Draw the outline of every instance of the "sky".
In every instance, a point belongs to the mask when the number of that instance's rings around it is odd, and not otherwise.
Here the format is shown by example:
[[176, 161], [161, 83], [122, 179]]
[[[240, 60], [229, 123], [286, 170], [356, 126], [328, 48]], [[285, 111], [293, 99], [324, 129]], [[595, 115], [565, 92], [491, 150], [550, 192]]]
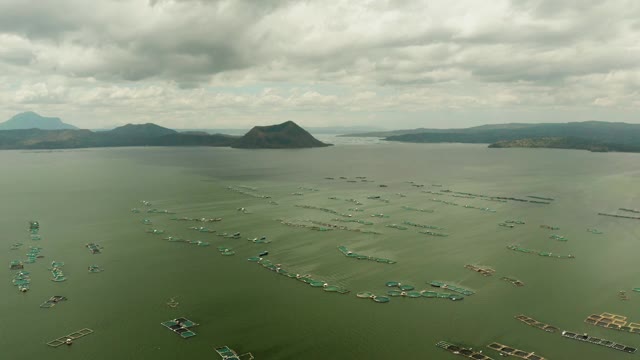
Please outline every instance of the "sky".
[[304, 0], [0, 0], [0, 122], [22, 111], [35, 111], [45, 116], [55, 116], [82, 128], [106, 128], [125, 124], [151, 122], [174, 128], [247, 128], [292, 120], [303, 126], [360, 126], [387, 129], [414, 128], [456, 128], [492, 123], [523, 122], [614, 121], [640, 123], [640, 0], [541, 0], [429, 0]]

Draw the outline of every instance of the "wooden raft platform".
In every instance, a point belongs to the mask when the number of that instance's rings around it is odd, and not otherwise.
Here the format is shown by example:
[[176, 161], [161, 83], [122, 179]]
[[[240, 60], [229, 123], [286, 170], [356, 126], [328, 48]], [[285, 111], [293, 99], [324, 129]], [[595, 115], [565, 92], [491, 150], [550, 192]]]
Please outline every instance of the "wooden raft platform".
[[85, 328], [80, 330], [79, 330], [67, 335], [56, 339], [46, 343], [48, 345], [53, 347], [57, 347], [63, 345], [67, 339], [75, 340], [93, 333], [94, 331], [91, 329]]
[[532, 352], [529, 352], [495, 342], [488, 345], [488, 347], [501, 353], [504, 354], [513, 356], [528, 360], [546, 360], [544, 357], [537, 355]]

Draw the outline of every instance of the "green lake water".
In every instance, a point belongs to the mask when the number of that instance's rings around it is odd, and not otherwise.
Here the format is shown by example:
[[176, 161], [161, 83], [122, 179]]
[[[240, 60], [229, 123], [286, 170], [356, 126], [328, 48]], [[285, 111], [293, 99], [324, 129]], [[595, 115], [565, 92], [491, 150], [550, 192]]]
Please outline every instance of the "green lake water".
[[[0, 276], [2, 280], [0, 350], [5, 359], [217, 359], [213, 347], [227, 345], [241, 353], [250, 351], [258, 359], [457, 359], [434, 344], [442, 340], [479, 349], [495, 359], [500, 356], [485, 347], [494, 340], [553, 359], [625, 359], [633, 355], [567, 339], [529, 327], [513, 318], [520, 313], [561, 328], [640, 347], [640, 336], [584, 324], [586, 316], [610, 311], [640, 323], [640, 294], [630, 290], [640, 286], [640, 221], [599, 216], [598, 212], [640, 207], [640, 155], [540, 149], [488, 149], [485, 145], [349, 144], [320, 149], [259, 151], [222, 148], [133, 148], [54, 151], [0, 151]], [[360, 291], [386, 294], [385, 282], [393, 280], [431, 291], [428, 281], [437, 280], [455, 284], [477, 292], [462, 300], [394, 298], [385, 305], [354, 296]], [[377, 231], [380, 235], [337, 230], [323, 232], [282, 225], [277, 219], [300, 223], [308, 219], [332, 223], [335, 215], [294, 205], [323, 207], [376, 223], [370, 226], [347, 222], [340, 225]], [[289, 270], [350, 289], [349, 295], [330, 293], [280, 275], [246, 259], [268, 249], [268, 259]], [[29, 246], [41, 246], [44, 258], [24, 266], [31, 274], [31, 290], [22, 294], [11, 283], [10, 260], [24, 259]], [[446, 190], [523, 198], [531, 195], [555, 198], [549, 205], [510, 201], [506, 203], [425, 193]], [[199, 323], [196, 337], [185, 340], [161, 326], [161, 322], [183, 315]], [[442, 227], [449, 237], [434, 237], [418, 233], [418, 228], [399, 230], [384, 226], [405, 221]], [[45, 343], [84, 327], [95, 331], [70, 346], [50, 347]], [[573, 254], [576, 259], [554, 259], [507, 250], [509, 244], [561, 254]], [[336, 248], [341, 244], [358, 253], [396, 260], [392, 265], [344, 257]], [[66, 282], [53, 283], [48, 269], [52, 260], [65, 262]], [[202, 225], [223, 233], [241, 232], [241, 239], [230, 239], [187, 229]], [[220, 222], [206, 224], [171, 221], [170, 217], [223, 217]], [[169, 235], [212, 243], [209, 247], [167, 242], [162, 238]], [[465, 264], [485, 265], [497, 270], [494, 276], [485, 277], [464, 268]], [[42, 241], [29, 240], [28, 220], [40, 221]], [[39, 304], [55, 294], [70, 299], [50, 309], [39, 309]], [[177, 215], [147, 214], [140, 200], [152, 201], [153, 208], [173, 210]], [[227, 186], [256, 188], [249, 193], [271, 195], [267, 200], [228, 190]], [[527, 222], [512, 229], [497, 226], [509, 218]], [[500, 279], [503, 275], [518, 278], [527, 285], [518, 288]], [[101, 254], [92, 255], [84, 244], [92, 242], [105, 247]], [[236, 256], [220, 256], [217, 246], [233, 247]], [[272, 241], [268, 244], [252, 244], [247, 239], [265, 235]], [[90, 274], [86, 268], [95, 263], [106, 271]], [[181, 304], [174, 310], [165, 304], [172, 296]], [[404, 210], [402, 206], [435, 210], [431, 213]], [[164, 229], [164, 236], [145, 233], [148, 228]], [[556, 232], [539, 228], [542, 223], [561, 227]], [[553, 233], [569, 238], [565, 243], [548, 238]], [[434, 202], [432, 198], [459, 203], [455, 206]], [[491, 207], [494, 213], [461, 206]], [[619, 290], [627, 291], [628, 301], [618, 299]], [[14, 242], [25, 243], [20, 250], [9, 250]], [[602, 235], [587, 233], [586, 228], [598, 228]], [[371, 218], [371, 214], [385, 213], [389, 218]], [[152, 219], [154, 226], [142, 225], [143, 218]], [[359, 206], [344, 200], [351, 198], [363, 203]], [[388, 202], [366, 197], [380, 196]], [[357, 206], [364, 212], [348, 211]]]

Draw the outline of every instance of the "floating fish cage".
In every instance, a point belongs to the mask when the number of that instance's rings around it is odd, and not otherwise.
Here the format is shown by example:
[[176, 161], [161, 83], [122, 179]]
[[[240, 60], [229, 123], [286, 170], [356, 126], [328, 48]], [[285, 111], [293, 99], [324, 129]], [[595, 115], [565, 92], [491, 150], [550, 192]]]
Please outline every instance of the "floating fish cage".
[[230, 256], [235, 255], [235, 252], [230, 248], [224, 246], [220, 246], [219, 245], [218, 250], [223, 256]]
[[47, 345], [54, 347], [58, 347], [65, 344], [69, 345], [75, 340], [91, 334], [94, 332], [93, 330], [88, 328], [83, 329], [79, 330], [67, 335], [48, 342], [47, 341]]
[[97, 265], [91, 265], [88, 267], [88, 271], [91, 273], [96, 273], [104, 271], [102, 268]]
[[67, 298], [63, 296], [56, 295], [51, 297], [40, 305], [40, 308], [50, 308], [54, 306], [60, 302], [68, 300], [67, 299]]
[[550, 252], [546, 252], [542, 251], [529, 249], [521, 247], [517, 245], [509, 245], [508, 244], [507, 249], [523, 253], [532, 254], [536, 254], [543, 257], [549, 257], [561, 259], [574, 259], [575, 257], [576, 256], [570, 254], [568, 255], [555, 254]]
[[530, 317], [520, 314], [522, 315], [519, 315], [515, 316], [516, 319], [528, 325], [539, 329], [548, 332], [554, 333], [559, 330], [557, 327], [538, 321]]
[[432, 236], [442, 237], [446, 237], [449, 235], [445, 233], [441, 233], [430, 231], [419, 231], [419, 233]]
[[586, 333], [581, 335], [577, 333], [568, 331], [563, 331], [562, 336], [567, 338], [589, 343], [602, 346], [629, 353], [634, 353], [638, 350], [636, 348], [618, 343], [604, 339], [594, 337], [590, 336]]
[[191, 328], [200, 325], [184, 317], [180, 317], [175, 319], [166, 321], [161, 323], [161, 325], [167, 328], [177, 334], [186, 339], [191, 337], [196, 336], [196, 333], [191, 330]]
[[419, 224], [408, 221], [403, 221], [403, 224], [415, 227], [425, 228], [428, 229], [441, 230], [444, 228], [436, 226], [433, 225]]
[[518, 287], [520, 287], [524, 286], [524, 283], [521, 281], [517, 279], [510, 277], [501, 277], [501, 281], [502, 280], [509, 282]]
[[[322, 288], [327, 292], [335, 292], [341, 294], [346, 294], [350, 292], [350, 291], [342, 287], [336, 285], [332, 285], [322, 280], [313, 279], [310, 275], [302, 275], [294, 273], [282, 268], [280, 264], [273, 264], [271, 261], [260, 258], [259, 257], [258, 261], [252, 261], [258, 263], [263, 267], [279, 274], [299, 281], [307, 284], [313, 287], [318, 288]], [[250, 258], [249, 261], [255, 260], [254, 258]]]
[[632, 322], [628, 321], [627, 317], [620, 315], [612, 314], [606, 312], [598, 315], [593, 314], [586, 318], [585, 322], [589, 324], [599, 326], [604, 328], [633, 333], [640, 334], [640, 323]]
[[344, 246], [340, 245], [342, 246], [338, 246], [339, 251], [344, 255], [347, 257], [354, 258], [360, 260], [367, 260], [374, 261], [380, 263], [390, 264], [394, 264], [397, 262], [389, 259], [374, 257], [355, 253], [349, 250]]
[[225, 346], [221, 347], [215, 348], [215, 351], [221, 356], [223, 360], [253, 360], [254, 356], [250, 352], [239, 355], [238, 356], [237, 352], [227, 346]]
[[546, 360], [544, 357], [537, 355], [533, 352], [530, 352], [522, 350], [509, 346], [495, 342], [493, 342], [486, 347], [497, 351], [504, 356], [512, 356], [528, 360]]
[[471, 290], [446, 283], [437, 281], [432, 281], [428, 283], [432, 286], [445, 289], [453, 291], [466, 296], [470, 296], [474, 294], [475, 294], [475, 292]]
[[34, 231], [35, 229], [36, 233], [40, 228], [40, 225], [38, 221], [29, 221], [29, 230]]
[[87, 243], [86, 246], [92, 254], [97, 254], [101, 253], [102, 249], [102, 247], [101, 246], [94, 243]]
[[464, 267], [475, 272], [479, 273], [484, 276], [492, 276], [495, 272], [495, 270], [491, 268], [487, 267], [483, 267], [469, 264], [465, 264]]
[[436, 343], [436, 346], [446, 350], [453, 354], [458, 355], [469, 358], [479, 360], [493, 360], [492, 358], [485, 355], [481, 353], [475, 351], [469, 348], [465, 348], [461, 346], [456, 345], [443, 341], [439, 341], [441, 342]]

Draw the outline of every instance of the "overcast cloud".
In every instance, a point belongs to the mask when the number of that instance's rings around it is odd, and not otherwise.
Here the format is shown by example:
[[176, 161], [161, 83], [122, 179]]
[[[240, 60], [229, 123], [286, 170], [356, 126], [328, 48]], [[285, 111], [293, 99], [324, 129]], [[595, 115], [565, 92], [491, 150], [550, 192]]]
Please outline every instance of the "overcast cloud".
[[354, 0], [347, 1], [241, 0], [0, 0], [0, 122], [21, 111], [31, 110], [87, 128], [109, 127], [126, 123], [152, 122], [175, 128], [240, 128], [289, 120], [308, 126], [373, 126], [386, 128], [431, 127], [455, 127], [505, 122], [626, 121], [640, 124], [640, 1], [555, 0], [470, 1]]

